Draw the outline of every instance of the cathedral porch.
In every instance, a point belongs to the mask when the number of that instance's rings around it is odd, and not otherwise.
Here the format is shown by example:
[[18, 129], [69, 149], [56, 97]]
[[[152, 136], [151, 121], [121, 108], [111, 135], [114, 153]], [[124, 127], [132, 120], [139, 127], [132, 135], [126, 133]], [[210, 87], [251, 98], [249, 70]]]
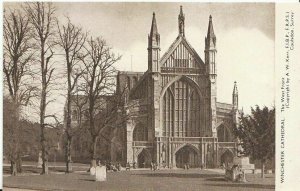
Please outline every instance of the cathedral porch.
[[154, 157], [159, 166], [165, 166], [169, 168], [183, 168], [184, 164], [188, 164], [192, 168], [201, 168], [199, 167], [208, 168], [215, 168], [220, 166], [221, 162], [230, 161], [231, 157], [235, 156], [237, 145], [237, 143], [233, 142], [218, 142], [218, 138], [212, 137], [156, 137], [154, 145]]

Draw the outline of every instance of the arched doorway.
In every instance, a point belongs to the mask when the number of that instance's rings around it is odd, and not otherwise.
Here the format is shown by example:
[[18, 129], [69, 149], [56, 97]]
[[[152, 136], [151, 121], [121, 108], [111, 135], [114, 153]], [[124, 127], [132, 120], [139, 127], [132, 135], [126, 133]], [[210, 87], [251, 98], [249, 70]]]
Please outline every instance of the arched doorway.
[[192, 146], [186, 145], [178, 150], [175, 155], [176, 159], [176, 167], [179, 168], [184, 168], [184, 165], [187, 164], [188, 164], [190, 168], [194, 168], [199, 167], [200, 161], [200, 156], [199, 156], [197, 151]]
[[228, 150], [226, 150], [221, 156], [221, 164], [225, 164], [226, 168], [229, 164], [233, 163], [233, 157], [234, 159], [233, 153]]
[[138, 155], [137, 164], [138, 168], [149, 168], [151, 164], [151, 156], [149, 152], [145, 149], [143, 149], [141, 153]]

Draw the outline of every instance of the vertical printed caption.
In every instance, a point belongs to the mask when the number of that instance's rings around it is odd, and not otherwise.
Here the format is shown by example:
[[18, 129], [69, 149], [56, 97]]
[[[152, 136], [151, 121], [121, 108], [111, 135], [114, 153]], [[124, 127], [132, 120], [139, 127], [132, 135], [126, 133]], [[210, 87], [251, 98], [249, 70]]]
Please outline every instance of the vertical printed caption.
[[284, 26], [284, 48], [285, 54], [284, 61], [281, 63], [284, 64], [283, 71], [281, 77], [281, 87], [280, 106], [281, 104], [280, 110], [281, 114], [280, 115], [280, 167], [280, 183], [284, 183], [285, 181], [285, 164], [286, 160], [285, 156], [286, 140], [286, 114], [290, 107], [291, 93], [291, 87], [290, 89], [291, 79], [290, 74], [291, 68], [290, 62], [291, 63], [290, 57], [291, 59], [291, 54], [293, 54], [294, 48], [294, 35], [295, 37], [294, 28], [294, 21], [295, 15], [293, 11], [287, 11], [286, 13], [285, 11]]

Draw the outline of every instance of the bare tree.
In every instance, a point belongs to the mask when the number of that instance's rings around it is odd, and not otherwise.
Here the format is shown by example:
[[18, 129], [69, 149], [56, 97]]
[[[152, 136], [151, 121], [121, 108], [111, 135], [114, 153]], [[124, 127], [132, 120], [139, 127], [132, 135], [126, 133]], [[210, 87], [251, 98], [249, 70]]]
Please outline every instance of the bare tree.
[[96, 154], [97, 142], [102, 132], [105, 128], [109, 127], [114, 120], [117, 115], [113, 115], [118, 111], [118, 106], [114, 105], [110, 107], [109, 103], [113, 100], [109, 100], [114, 96], [106, 96], [113, 92], [115, 87], [115, 82], [114, 82], [116, 71], [114, 65], [121, 57], [114, 54], [103, 39], [99, 38], [94, 39], [91, 37], [87, 42], [87, 43], [84, 47], [85, 53], [80, 56], [79, 57], [82, 62], [84, 66], [84, 74], [82, 75], [83, 81], [81, 88], [87, 100], [87, 105], [88, 113], [87, 111], [88, 120], [87, 118], [88, 123], [87, 128], [91, 135], [92, 141], [91, 150], [91, 166], [96, 166], [96, 160], [97, 152]]
[[[67, 96], [66, 111], [65, 113], [66, 117], [66, 121], [65, 134], [67, 139], [66, 144], [65, 157], [66, 155], [66, 172], [68, 173], [73, 170], [70, 163], [71, 161], [71, 149], [72, 137], [74, 133], [75, 128], [71, 129], [71, 108], [72, 96], [76, 87], [77, 82], [83, 72], [78, 64], [78, 57], [81, 51], [86, 40], [86, 35], [81, 28], [77, 27], [72, 23], [68, 17], [68, 23], [61, 27], [57, 21], [58, 32], [59, 36], [58, 44], [64, 51], [67, 81]], [[82, 123], [77, 123], [80, 124]]]
[[40, 52], [38, 61], [40, 66], [41, 81], [40, 102], [39, 108], [40, 128], [41, 126], [40, 138], [42, 154], [42, 174], [48, 174], [48, 157], [47, 144], [45, 134], [45, 127], [47, 126], [46, 119], [56, 117], [52, 115], [46, 115], [46, 110], [47, 106], [52, 100], [48, 100], [49, 96], [51, 92], [51, 86], [53, 86], [54, 70], [53, 62], [51, 62], [54, 54], [53, 50], [54, 44], [55, 30], [55, 8], [52, 3], [35, 2], [33, 3], [27, 3], [25, 9], [28, 15], [29, 19], [34, 31], [33, 36]]
[[11, 122], [10, 130], [11, 136], [10, 142], [14, 145], [9, 148], [13, 148], [14, 152], [10, 151], [8, 157], [11, 162], [11, 173], [14, 175], [22, 171], [21, 167], [20, 144], [20, 135], [21, 127], [19, 123], [20, 119], [21, 106], [26, 106], [35, 95], [36, 88], [31, 85], [32, 79], [32, 72], [30, 66], [33, 60], [34, 51], [33, 50], [33, 46], [31, 42], [31, 30], [28, 18], [23, 15], [20, 11], [8, 11], [8, 13], [4, 14], [4, 22], [3, 26], [4, 34], [4, 43], [3, 47], [4, 53], [3, 66], [5, 86], [8, 91], [9, 98], [12, 105]]

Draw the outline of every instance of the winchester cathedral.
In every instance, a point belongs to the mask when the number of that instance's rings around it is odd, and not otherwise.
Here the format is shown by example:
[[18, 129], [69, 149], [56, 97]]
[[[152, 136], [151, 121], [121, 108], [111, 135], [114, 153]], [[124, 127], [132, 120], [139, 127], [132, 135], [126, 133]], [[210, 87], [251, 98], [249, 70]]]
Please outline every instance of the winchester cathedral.
[[201, 167], [214, 168], [223, 163], [230, 163], [237, 154], [237, 143], [233, 135], [232, 130], [238, 119], [238, 93], [236, 83], [234, 83], [231, 104], [217, 102], [217, 61], [216, 36], [214, 32], [212, 17], [209, 16], [208, 30], [205, 42], [204, 61], [189, 44], [185, 35], [185, 17], [181, 6], [178, 18], [178, 36], [163, 55], [160, 50], [160, 36], [154, 12], [151, 27], [148, 37], [148, 69], [145, 73], [135, 72], [119, 72], [117, 78], [117, 94], [126, 88], [125, 107], [130, 116], [123, 129], [114, 132], [110, 149], [112, 161], [118, 161], [134, 163], [139, 167], [149, 167], [150, 163], [154, 162], [161, 166], [169, 168], [182, 167], [187, 163], [191, 167]]
[[214, 168], [226, 163], [231, 163], [237, 154], [238, 143], [233, 134], [233, 128], [237, 123], [239, 113], [238, 106], [238, 94], [236, 82], [233, 88], [231, 104], [217, 102], [217, 61], [216, 36], [214, 32], [212, 17], [209, 16], [208, 30], [205, 40], [204, 62], [187, 41], [188, 37], [185, 36], [185, 17], [181, 6], [178, 18], [178, 36], [163, 55], [160, 51], [160, 36], [154, 12], [151, 27], [148, 37], [148, 70], [144, 72], [118, 72], [116, 94], [122, 94], [124, 106], [124, 110], [128, 116], [122, 128], [115, 128], [110, 131], [110, 142], [107, 150], [110, 161], [115, 162], [135, 164], [138, 168], [149, 167], [151, 162], [157, 163], [159, 167], [174, 168], [181, 168], [187, 164], [192, 168], [199, 167]]

